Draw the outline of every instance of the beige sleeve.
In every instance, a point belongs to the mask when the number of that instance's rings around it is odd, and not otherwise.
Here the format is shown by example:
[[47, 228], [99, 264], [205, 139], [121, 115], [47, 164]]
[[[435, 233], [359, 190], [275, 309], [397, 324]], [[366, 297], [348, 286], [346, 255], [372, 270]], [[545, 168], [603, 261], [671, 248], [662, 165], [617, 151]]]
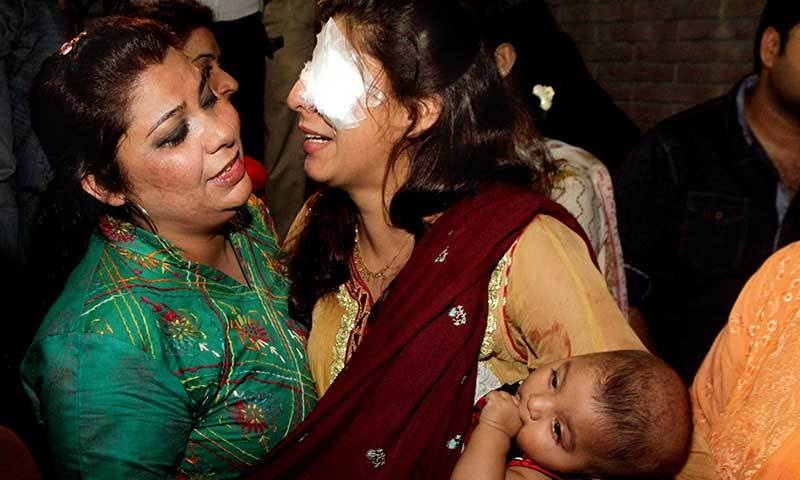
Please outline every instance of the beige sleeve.
[[317, 387], [317, 393], [321, 398], [333, 382], [331, 368], [334, 361], [334, 349], [336, 348], [337, 336], [341, 327], [342, 318], [346, 313], [337, 300], [337, 295], [333, 293], [324, 296], [317, 301], [312, 312], [312, 325], [307, 344], [307, 351], [310, 370]]
[[586, 244], [578, 235], [559, 221], [549, 216], [539, 215], [523, 233], [511, 258], [505, 309], [501, 314], [506, 339], [527, 363], [529, 369], [545, 363], [574, 355], [618, 349], [645, 349], [627, 322], [610, 294], [602, 275], [592, 261]]

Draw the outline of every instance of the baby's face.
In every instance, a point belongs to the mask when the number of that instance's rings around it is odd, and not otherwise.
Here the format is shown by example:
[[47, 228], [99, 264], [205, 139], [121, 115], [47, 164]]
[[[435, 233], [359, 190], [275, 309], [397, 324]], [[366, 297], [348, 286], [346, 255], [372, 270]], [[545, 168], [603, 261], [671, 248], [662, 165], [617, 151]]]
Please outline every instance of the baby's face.
[[519, 401], [519, 412], [523, 425], [516, 438], [517, 444], [524, 454], [541, 466], [560, 473], [585, 473], [594, 464], [592, 451], [593, 435], [599, 416], [595, 411], [592, 396], [597, 378], [597, 374], [588, 358], [577, 356], [546, 365], [531, 373], [518, 390]]

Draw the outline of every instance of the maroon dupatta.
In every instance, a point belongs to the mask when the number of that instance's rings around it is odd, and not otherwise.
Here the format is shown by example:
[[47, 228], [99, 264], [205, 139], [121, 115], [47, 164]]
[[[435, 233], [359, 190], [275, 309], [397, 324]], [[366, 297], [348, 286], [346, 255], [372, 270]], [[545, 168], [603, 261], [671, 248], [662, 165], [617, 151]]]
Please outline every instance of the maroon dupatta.
[[542, 196], [517, 187], [494, 185], [448, 209], [426, 232], [415, 247], [411, 257], [384, 297], [372, 310], [369, 331], [356, 352], [307, 419], [269, 454], [258, 470], [249, 478], [262, 479], [346, 478], [395, 479], [447, 479], [460, 455], [464, 437], [470, 428], [479, 351], [486, 328], [488, 304], [487, 295], [489, 278], [500, 259], [536, 215], [546, 214], [556, 218], [586, 238], [578, 223], [564, 208]]

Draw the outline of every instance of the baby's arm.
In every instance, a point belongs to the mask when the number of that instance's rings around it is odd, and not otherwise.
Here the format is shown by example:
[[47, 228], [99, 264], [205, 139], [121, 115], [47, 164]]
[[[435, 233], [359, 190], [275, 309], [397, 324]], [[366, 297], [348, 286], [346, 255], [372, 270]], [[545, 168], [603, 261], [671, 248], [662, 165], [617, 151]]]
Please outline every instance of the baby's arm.
[[522, 425], [519, 415], [517, 398], [505, 392], [493, 391], [488, 394], [486, 398], [487, 402], [481, 413], [480, 420], [471, 435], [465, 449], [452, 474], [451, 480], [467, 480], [538, 479], [547, 478], [534, 471], [523, 469], [507, 469], [507, 458], [513, 438], [517, 435]]

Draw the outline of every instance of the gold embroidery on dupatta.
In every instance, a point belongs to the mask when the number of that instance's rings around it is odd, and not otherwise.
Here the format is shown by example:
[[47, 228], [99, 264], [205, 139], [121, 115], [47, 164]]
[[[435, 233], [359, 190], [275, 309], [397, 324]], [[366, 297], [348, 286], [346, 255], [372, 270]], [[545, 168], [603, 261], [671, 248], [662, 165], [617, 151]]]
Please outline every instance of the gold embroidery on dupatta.
[[359, 307], [358, 302], [350, 296], [345, 284], [342, 284], [339, 288], [336, 296], [338, 303], [346, 310], [341, 319], [341, 325], [337, 333], [333, 348], [333, 352], [330, 375], [331, 374], [330, 382], [332, 383], [344, 367], [347, 346], [349, 337], [357, 319]]

